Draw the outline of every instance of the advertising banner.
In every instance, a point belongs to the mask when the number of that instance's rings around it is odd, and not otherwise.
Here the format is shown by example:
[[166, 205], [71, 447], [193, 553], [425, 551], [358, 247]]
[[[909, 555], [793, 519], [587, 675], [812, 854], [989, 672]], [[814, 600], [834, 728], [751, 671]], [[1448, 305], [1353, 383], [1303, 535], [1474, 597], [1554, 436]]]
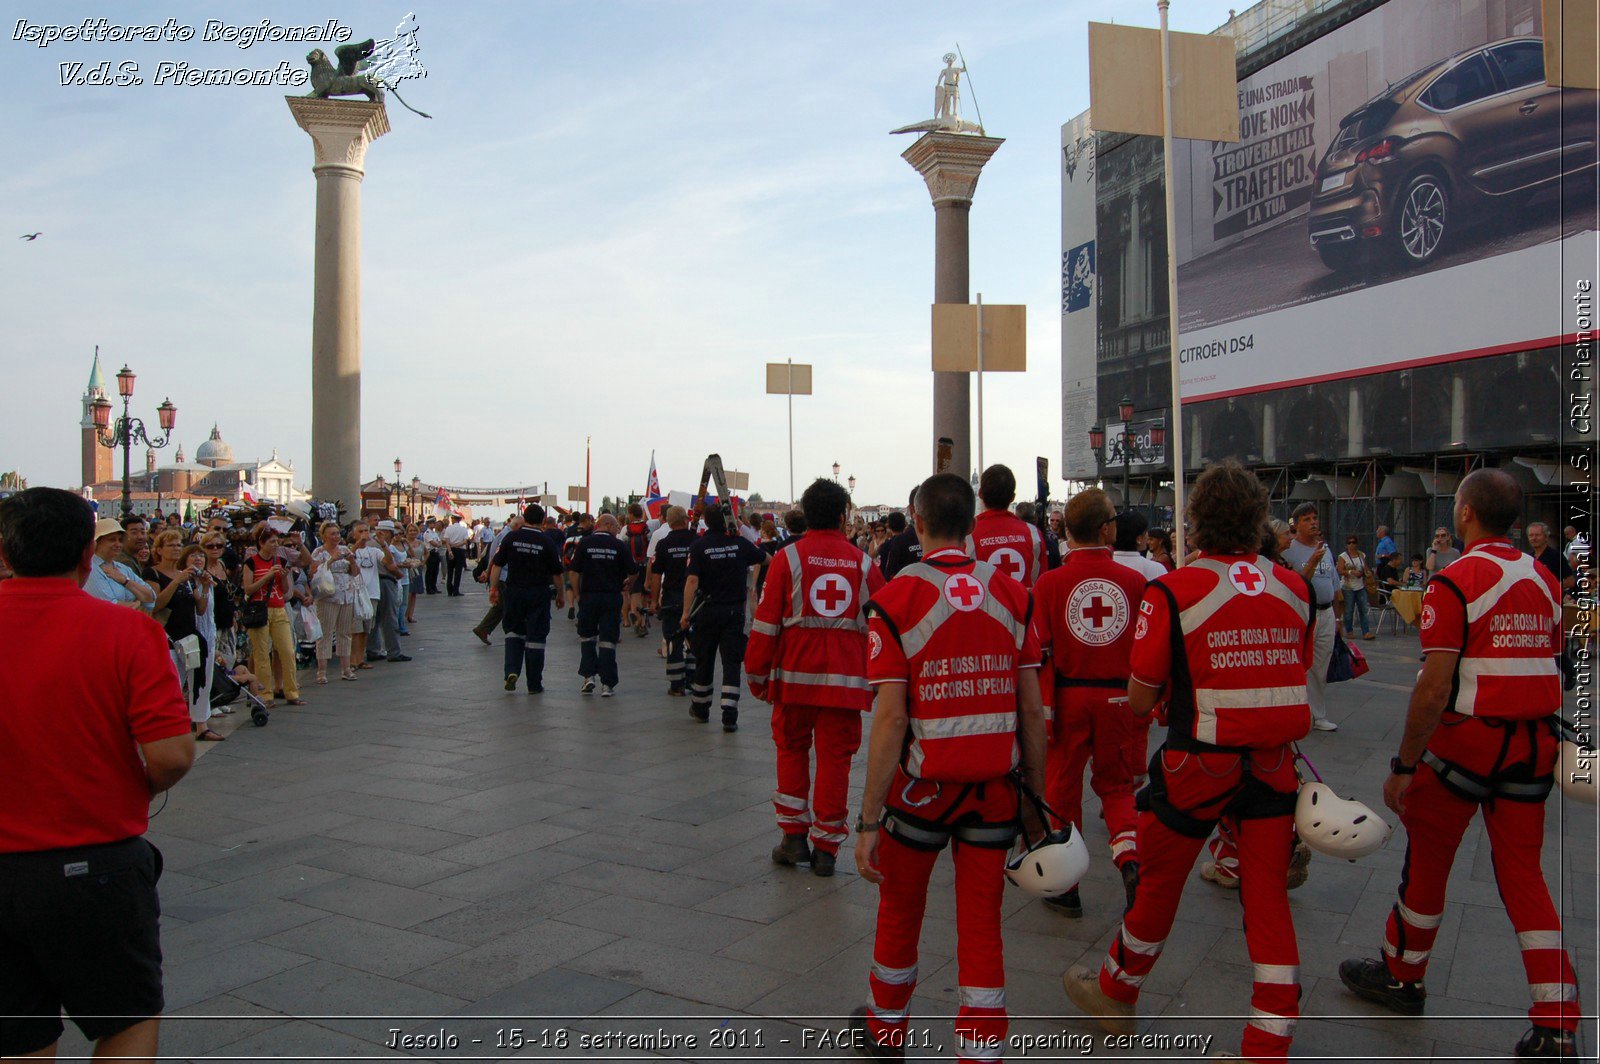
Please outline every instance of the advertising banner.
[[1086, 113], [1061, 127], [1062, 246], [1061, 285], [1062, 402], [1062, 477], [1069, 479], [1089, 479], [1096, 475], [1095, 457], [1087, 434], [1096, 417], [1098, 325], [1096, 299], [1097, 292], [1095, 159], [1095, 138]]
[[1560, 341], [1562, 280], [1596, 259], [1597, 93], [1545, 85], [1540, 5], [1529, 0], [1491, 0], [1466, 6], [1454, 0], [1392, 0], [1238, 83], [1241, 140], [1236, 143], [1185, 141], [1177, 145], [1180, 376], [1183, 398], [1191, 402], [1520, 350]]

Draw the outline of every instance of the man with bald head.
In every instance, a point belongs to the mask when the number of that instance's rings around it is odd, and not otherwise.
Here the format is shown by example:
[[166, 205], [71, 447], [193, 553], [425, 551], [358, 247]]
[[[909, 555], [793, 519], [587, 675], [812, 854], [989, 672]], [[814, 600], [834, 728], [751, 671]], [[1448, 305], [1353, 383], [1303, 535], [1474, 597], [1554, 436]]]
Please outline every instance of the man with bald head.
[[577, 600], [577, 629], [580, 641], [580, 691], [587, 695], [595, 691], [597, 675], [601, 697], [611, 697], [619, 679], [616, 660], [616, 644], [620, 636], [623, 593], [627, 580], [638, 568], [627, 545], [618, 535], [619, 525], [614, 514], [602, 513], [594, 525], [594, 530], [579, 541], [569, 565], [570, 577]]
[[1404, 733], [1384, 789], [1385, 801], [1407, 827], [1407, 849], [1397, 901], [1388, 917], [1379, 958], [1346, 960], [1340, 967], [1340, 979], [1357, 995], [1409, 1016], [1423, 1013], [1426, 999], [1423, 978], [1443, 916], [1448, 876], [1465, 829], [1482, 808], [1498, 890], [1515, 930], [1532, 1000], [1531, 1029], [1515, 1047], [1518, 1059], [1559, 1059], [1575, 1055], [1575, 1034], [1581, 1010], [1574, 970], [1564, 947], [1560, 919], [1540, 869], [1546, 799], [1553, 785], [1559, 740], [1555, 719], [1563, 703], [1555, 656], [1561, 629], [1561, 592], [1555, 576], [1513, 545], [1507, 535], [1521, 513], [1522, 492], [1502, 470], [1480, 469], [1462, 480], [1455, 499], [1454, 526], [1467, 550], [1428, 581], [1420, 617], [1420, 637], [1426, 660], [1411, 697]]

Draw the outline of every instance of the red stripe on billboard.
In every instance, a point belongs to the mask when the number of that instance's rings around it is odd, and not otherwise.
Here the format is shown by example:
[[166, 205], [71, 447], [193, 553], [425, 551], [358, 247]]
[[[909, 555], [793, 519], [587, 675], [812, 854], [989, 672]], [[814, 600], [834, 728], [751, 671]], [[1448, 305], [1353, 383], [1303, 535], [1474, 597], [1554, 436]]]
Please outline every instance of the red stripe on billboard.
[[1351, 369], [1236, 389], [1183, 397], [1182, 402], [1186, 405], [1226, 398], [1287, 389], [1338, 380], [1355, 378], [1403, 370], [1525, 351], [1538, 350], [1577, 342], [1578, 335], [1574, 333], [1527, 341], [1523, 341], [1377, 365], [1358, 369]]

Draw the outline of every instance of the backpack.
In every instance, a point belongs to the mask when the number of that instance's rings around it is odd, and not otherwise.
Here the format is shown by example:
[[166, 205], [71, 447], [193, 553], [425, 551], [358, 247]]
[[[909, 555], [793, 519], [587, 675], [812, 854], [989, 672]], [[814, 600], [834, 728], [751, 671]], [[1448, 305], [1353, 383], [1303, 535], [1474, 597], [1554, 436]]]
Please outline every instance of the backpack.
[[648, 559], [648, 551], [649, 533], [648, 526], [642, 522], [630, 522], [626, 528], [628, 540], [634, 562], [643, 565]]

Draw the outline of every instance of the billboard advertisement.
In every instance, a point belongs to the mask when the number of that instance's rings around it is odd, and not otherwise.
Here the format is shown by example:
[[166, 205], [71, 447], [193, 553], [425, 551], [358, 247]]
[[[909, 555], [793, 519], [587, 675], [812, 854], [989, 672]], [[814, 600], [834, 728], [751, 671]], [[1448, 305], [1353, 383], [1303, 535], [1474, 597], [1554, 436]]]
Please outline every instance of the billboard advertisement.
[[1086, 113], [1061, 127], [1062, 238], [1061, 283], [1062, 400], [1062, 476], [1068, 479], [1087, 479], [1096, 475], [1095, 457], [1086, 430], [1096, 421], [1098, 320], [1097, 303], [1096, 162], [1095, 139]]
[[1174, 159], [1178, 222], [1180, 376], [1184, 401], [1208, 400], [1559, 344], [1563, 339], [1564, 279], [1591, 273], [1596, 254], [1597, 92], [1546, 86], [1538, 0], [1392, 0], [1238, 82], [1242, 140], [1236, 143], [1180, 142]]

